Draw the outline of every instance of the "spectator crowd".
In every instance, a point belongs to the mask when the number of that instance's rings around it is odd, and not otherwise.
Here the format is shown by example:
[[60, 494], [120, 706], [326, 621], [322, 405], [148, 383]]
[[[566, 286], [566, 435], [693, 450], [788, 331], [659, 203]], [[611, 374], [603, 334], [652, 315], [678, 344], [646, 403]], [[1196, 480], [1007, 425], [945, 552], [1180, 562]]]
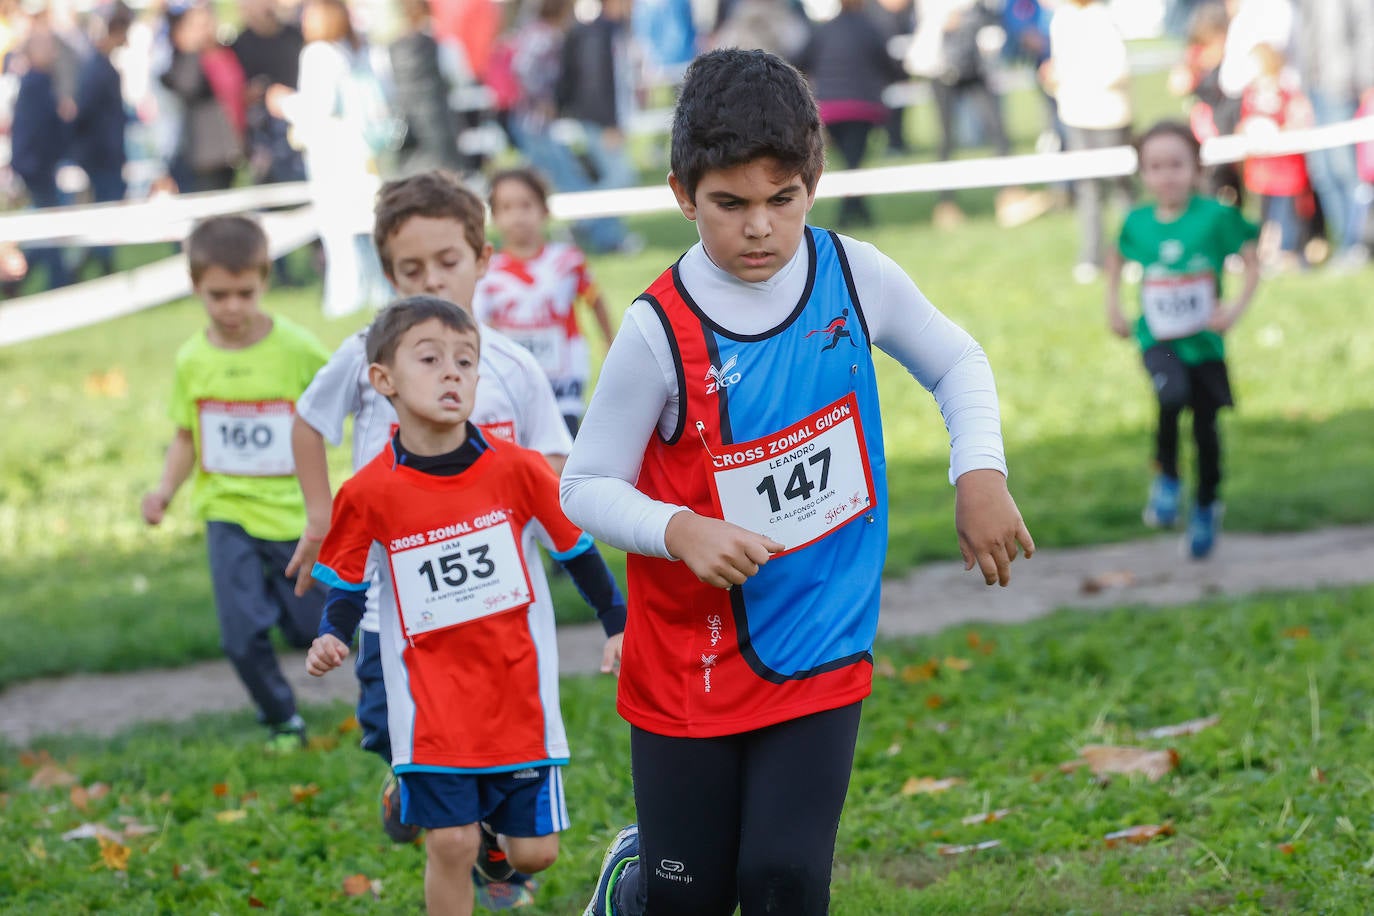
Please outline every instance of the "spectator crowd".
[[[1011, 148], [1002, 95], [1019, 80], [1037, 87], [1044, 101], [1041, 149], [1090, 149], [1127, 144], [1137, 126], [1119, 0], [714, 0], [603, 0], [576, 18], [573, 0], [246, 0], [233, 4], [155, 0], [136, 10], [122, 0], [52, 3], [0, 0], [0, 131], [8, 133], [9, 159], [0, 181], [10, 201], [40, 208], [82, 201], [101, 203], [166, 191], [213, 191], [244, 184], [307, 180], [320, 222], [326, 313], [341, 314], [386, 302], [388, 288], [368, 240], [371, 199], [382, 179], [442, 167], [480, 186], [489, 167], [521, 158], [560, 192], [639, 185], [634, 133], [662, 127], [644, 116], [665, 107], [686, 64], [702, 49], [727, 46], [771, 49], [805, 72], [817, 97], [836, 167], [859, 168], [874, 150], [876, 133], [888, 155], [912, 152], [905, 110], [928, 94], [935, 104], [939, 134], [930, 141], [942, 161], [971, 146], [1006, 155]], [[1189, 100], [1191, 125], [1200, 140], [1231, 133], [1261, 134], [1346, 120], [1374, 105], [1374, 7], [1366, 0], [1171, 0], [1165, 21], [1186, 34], [1186, 48], [1168, 80], [1170, 91]], [[1321, 261], [1352, 270], [1368, 260], [1371, 159], [1367, 148], [1348, 146], [1213, 168], [1206, 177], [1210, 191], [1234, 203], [1255, 197], [1265, 226], [1261, 255], [1270, 270], [1299, 269]], [[1113, 197], [1130, 202], [1133, 183], [1125, 178], [1033, 191], [1009, 188], [996, 197], [999, 221], [1010, 226], [1072, 200], [1083, 237], [1072, 274], [1083, 283], [1096, 279], [1104, 260], [1104, 210]], [[27, 248], [27, 268], [51, 288], [116, 269], [110, 248], [66, 250], [49, 245]], [[602, 217], [573, 225], [575, 240], [591, 252], [635, 251], [641, 241], [618, 218]], [[954, 226], [964, 217], [952, 193], [941, 193], [933, 215], [938, 226]], [[846, 228], [873, 219], [866, 201], [844, 199], [837, 223]], [[299, 282], [279, 263], [278, 283]], [[16, 287], [12, 266], [0, 282]]]

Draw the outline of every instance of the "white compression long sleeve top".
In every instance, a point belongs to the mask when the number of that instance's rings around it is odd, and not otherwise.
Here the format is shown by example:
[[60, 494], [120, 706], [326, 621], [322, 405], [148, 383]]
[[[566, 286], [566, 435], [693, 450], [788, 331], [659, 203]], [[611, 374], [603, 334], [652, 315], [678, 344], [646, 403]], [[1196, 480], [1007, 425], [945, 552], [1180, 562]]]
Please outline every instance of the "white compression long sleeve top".
[[[561, 501], [567, 516], [595, 538], [632, 553], [668, 558], [664, 535], [670, 518], [684, 508], [655, 500], [635, 489], [645, 445], [656, 431], [669, 436], [678, 422], [678, 389], [676, 372], [665, 330], [647, 302], [635, 300], [608, 352], [589, 406], [561, 478]], [[903, 365], [935, 397], [951, 438], [950, 481], [975, 468], [1006, 472], [997, 396], [992, 371], [983, 350], [971, 336], [936, 309], [901, 268], [871, 245], [841, 236], [872, 342]], [[759, 334], [776, 327], [790, 314], [802, 294], [809, 268], [806, 244], [770, 280], [753, 283], [743, 281], [714, 265], [699, 242], [682, 259], [679, 275], [694, 300], [715, 323], [739, 335]]]

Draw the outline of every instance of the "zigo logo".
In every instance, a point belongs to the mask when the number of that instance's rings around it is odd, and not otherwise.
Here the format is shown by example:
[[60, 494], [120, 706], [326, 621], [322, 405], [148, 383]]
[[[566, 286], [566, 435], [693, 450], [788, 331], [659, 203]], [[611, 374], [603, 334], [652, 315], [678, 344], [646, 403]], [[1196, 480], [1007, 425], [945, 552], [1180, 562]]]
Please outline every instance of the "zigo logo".
[[708, 395], [737, 383], [741, 380], [741, 372], [732, 372], [738, 360], [738, 353], [725, 361], [723, 365], [719, 367], [713, 365], [709, 367], [705, 378], [707, 382], [706, 391]]

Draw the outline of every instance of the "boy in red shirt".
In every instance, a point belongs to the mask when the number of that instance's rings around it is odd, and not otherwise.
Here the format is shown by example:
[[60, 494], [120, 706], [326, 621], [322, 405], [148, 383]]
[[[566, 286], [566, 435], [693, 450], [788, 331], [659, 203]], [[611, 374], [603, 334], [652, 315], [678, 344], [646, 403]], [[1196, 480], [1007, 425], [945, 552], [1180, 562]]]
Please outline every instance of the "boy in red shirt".
[[371, 383], [395, 408], [400, 426], [385, 449], [340, 488], [313, 577], [332, 586], [306, 669], [317, 677], [342, 663], [364, 610], [369, 556], [375, 560], [382, 590], [393, 590], [396, 612], [379, 620], [393, 765], [400, 780], [402, 821], [427, 829], [426, 902], [431, 913], [471, 913], [482, 822], [495, 830], [511, 866], [525, 874], [542, 871], [558, 857], [558, 832], [569, 824], [560, 774], [569, 752], [559, 709], [557, 652], [552, 605], [545, 585], [529, 576], [536, 538], [561, 562], [581, 564], [576, 577], [617, 648], [625, 617], [624, 602], [591, 539], [568, 521], [558, 506], [557, 479], [542, 455], [485, 435], [469, 421], [475, 397], [480, 346], [477, 324], [463, 309], [435, 297], [419, 296], [399, 301], [380, 314], [367, 335]]

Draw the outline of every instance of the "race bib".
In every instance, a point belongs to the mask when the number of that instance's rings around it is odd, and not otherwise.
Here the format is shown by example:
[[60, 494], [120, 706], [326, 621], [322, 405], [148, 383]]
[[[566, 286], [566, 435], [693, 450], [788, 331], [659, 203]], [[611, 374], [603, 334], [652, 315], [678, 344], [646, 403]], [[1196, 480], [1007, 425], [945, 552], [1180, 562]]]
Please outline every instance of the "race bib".
[[1142, 311], [1152, 336], [1161, 341], [1189, 336], [1205, 329], [1212, 317], [1216, 303], [1216, 281], [1211, 273], [1154, 277], [1146, 277], [1142, 284]]
[[788, 552], [808, 545], [865, 513], [876, 501], [869, 461], [853, 393], [795, 424], [763, 438], [730, 446], [730, 450], [712, 456], [712, 482], [724, 520], [767, 536], [783, 544]]
[[[403, 631], [407, 638], [523, 607], [533, 601], [532, 589], [511, 523], [500, 510], [496, 512], [500, 520], [485, 527], [478, 527], [488, 516], [473, 522], [463, 522], [394, 542], [388, 553]], [[405, 547], [413, 540], [425, 541], [421, 546]]]
[[531, 353], [547, 375], [558, 375], [566, 371], [567, 334], [562, 328], [550, 327], [548, 328], [536, 328], [514, 329], [507, 331], [507, 335]]
[[290, 476], [295, 470], [290, 438], [294, 409], [291, 401], [232, 402], [204, 400], [198, 403], [201, 463], [205, 472], [239, 476], [259, 477]]

